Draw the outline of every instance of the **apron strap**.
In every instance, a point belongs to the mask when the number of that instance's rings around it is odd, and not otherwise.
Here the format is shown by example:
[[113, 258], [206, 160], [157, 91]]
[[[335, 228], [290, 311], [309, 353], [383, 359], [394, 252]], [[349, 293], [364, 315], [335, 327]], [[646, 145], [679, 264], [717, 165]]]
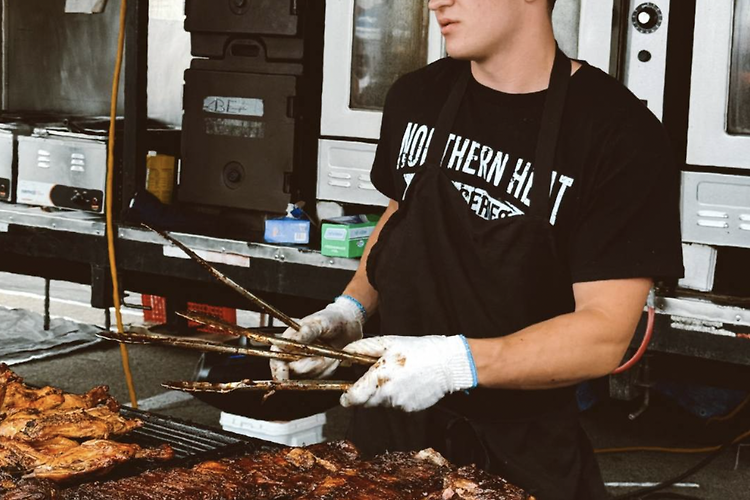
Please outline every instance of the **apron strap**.
[[438, 167], [441, 165], [445, 147], [447, 146], [450, 130], [455, 121], [463, 97], [470, 78], [470, 66], [468, 63], [466, 68], [462, 70], [456, 82], [453, 86], [450, 94], [440, 113], [434, 132], [430, 141], [426, 162], [426, 167]]
[[530, 207], [529, 214], [539, 216], [548, 219], [550, 214], [550, 198], [553, 166], [555, 161], [555, 157], [571, 70], [571, 60], [557, 47], [556, 53], [544, 106], [536, 148], [533, 174], [534, 178], [530, 196]]

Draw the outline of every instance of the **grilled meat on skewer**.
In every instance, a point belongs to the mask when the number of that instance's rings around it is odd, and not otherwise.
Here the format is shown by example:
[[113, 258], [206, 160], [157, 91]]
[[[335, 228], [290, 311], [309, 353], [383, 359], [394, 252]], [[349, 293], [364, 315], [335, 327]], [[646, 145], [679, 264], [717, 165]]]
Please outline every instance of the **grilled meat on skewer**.
[[89, 409], [39, 411], [35, 410], [20, 411], [10, 416], [0, 423], [0, 437], [11, 438], [24, 441], [38, 441], [60, 436], [71, 438], [107, 438], [113, 435], [121, 435], [143, 425], [142, 421], [135, 419], [127, 419], [105, 407], [98, 407]]

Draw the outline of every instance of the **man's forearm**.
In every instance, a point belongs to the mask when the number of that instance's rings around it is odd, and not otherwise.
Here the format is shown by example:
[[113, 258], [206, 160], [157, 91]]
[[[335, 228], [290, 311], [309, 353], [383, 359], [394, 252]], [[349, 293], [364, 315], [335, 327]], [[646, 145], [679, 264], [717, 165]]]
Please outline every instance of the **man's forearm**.
[[514, 389], [546, 389], [566, 386], [608, 374], [618, 366], [631, 340], [641, 314], [651, 280], [635, 279], [618, 281], [600, 285], [588, 285], [587, 299], [595, 304], [590, 307], [582, 307], [575, 312], [563, 315], [529, 327], [506, 337], [490, 339], [468, 339], [477, 368], [479, 385], [484, 387]]
[[398, 208], [398, 202], [391, 200], [369, 239], [366, 246], [358, 268], [354, 276], [345, 289], [344, 294], [349, 295], [357, 299], [365, 308], [370, 316], [376, 311], [378, 302], [378, 292], [372, 287], [367, 276], [367, 264], [371, 249], [378, 241], [382, 228], [387, 222], [390, 217]]

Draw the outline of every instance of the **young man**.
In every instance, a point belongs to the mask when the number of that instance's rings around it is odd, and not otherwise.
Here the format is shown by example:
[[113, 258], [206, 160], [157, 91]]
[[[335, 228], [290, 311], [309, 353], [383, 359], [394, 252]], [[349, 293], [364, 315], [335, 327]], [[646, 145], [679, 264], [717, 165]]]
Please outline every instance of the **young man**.
[[[321, 341], [381, 359], [340, 399], [344, 406], [378, 407], [355, 412], [351, 437], [367, 453], [432, 446], [457, 463], [474, 463], [523, 487], [540, 500], [579, 500], [607, 498], [588, 439], [579, 426], [573, 384], [605, 375], [617, 367], [630, 342], [654, 278], [677, 278], [682, 274], [678, 205], [678, 176], [662, 125], [633, 95], [606, 74], [582, 62], [569, 61], [555, 46], [547, 0], [431, 0], [428, 7], [437, 15], [450, 57], [399, 79], [388, 94], [372, 181], [391, 201], [373, 236], [357, 273], [342, 295], [324, 310], [302, 320], [302, 330], [284, 335], [307, 342]], [[276, 378], [330, 376], [337, 365], [319, 358], [271, 365]], [[361, 340], [363, 322], [379, 308], [384, 336]]]

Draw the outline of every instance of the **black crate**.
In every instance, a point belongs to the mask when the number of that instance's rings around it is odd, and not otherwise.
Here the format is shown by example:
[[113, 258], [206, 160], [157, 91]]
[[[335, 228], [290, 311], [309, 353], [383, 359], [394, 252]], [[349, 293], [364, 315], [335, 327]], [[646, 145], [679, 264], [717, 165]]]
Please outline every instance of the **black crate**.
[[225, 47], [234, 37], [248, 35], [276, 35], [288, 37], [302, 37], [303, 33], [305, 1], [301, 0], [186, 0], [185, 30], [191, 33], [193, 55], [203, 57], [222, 57]]

